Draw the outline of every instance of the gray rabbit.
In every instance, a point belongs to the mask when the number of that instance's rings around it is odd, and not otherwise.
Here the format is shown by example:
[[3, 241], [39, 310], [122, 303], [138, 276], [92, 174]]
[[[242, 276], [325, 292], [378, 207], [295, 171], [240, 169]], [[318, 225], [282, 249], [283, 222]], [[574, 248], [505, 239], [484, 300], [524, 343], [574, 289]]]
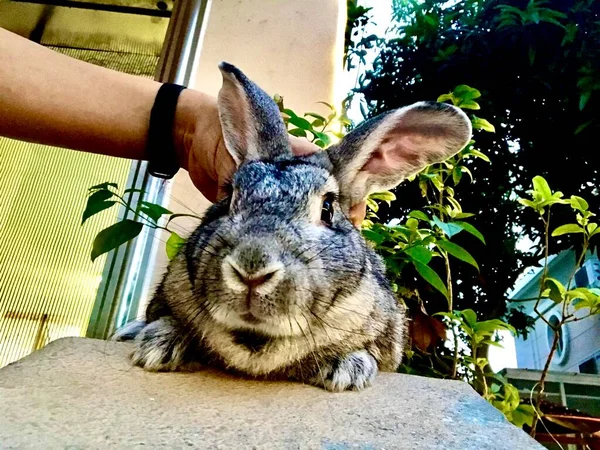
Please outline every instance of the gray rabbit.
[[347, 217], [351, 206], [363, 201], [370, 193], [391, 188], [426, 165], [443, 160], [461, 150], [471, 137], [470, 121], [464, 113], [450, 105], [426, 101], [383, 114], [361, 125], [326, 151], [303, 157], [294, 157], [278, 108], [271, 98], [235, 67], [223, 62], [220, 67], [224, 79], [218, 102], [225, 143], [238, 168], [232, 180], [229, 197], [210, 207], [202, 222], [172, 262], [146, 311], [146, 322], [136, 322], [117, 333], [117, 340], [134, 339], [133, 363], [150, 371], [176, 371], [197, 362], [260, 378], [297, 380], [333, 391], [360, 390], [370, 385], [378, 371], [396, 371], [403, 355], [406, 318], [385, 277], [385, 266]]

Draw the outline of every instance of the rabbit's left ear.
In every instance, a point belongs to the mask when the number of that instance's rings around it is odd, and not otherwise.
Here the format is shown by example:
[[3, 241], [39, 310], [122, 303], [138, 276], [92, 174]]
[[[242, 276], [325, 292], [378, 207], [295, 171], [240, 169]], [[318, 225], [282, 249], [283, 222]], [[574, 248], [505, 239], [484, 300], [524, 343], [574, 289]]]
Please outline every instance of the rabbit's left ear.
[[344, 207], [348, 208], [363, 201], [369, 194], [393, 188], [406, 178], [416, 173], [430, 164], [442, 161], [460, 151], [470, 140], [472, 131], [470, 120], [460, 109], [444, 103], [428, 102], [421, 102], [379, 116], [361, 125], [347, 135], [337, 144], [327, 150], [334, 167], [334, 173], [340, 185], [340, 194]]
[[292, 156], [291, 149], [286, 129], [276, 104], [264, 91], [251, 81], [237, 68], [230, 64], [224, 62], [219, 65], [223, 78], [223, 85], [218, 96], [218, 109], [226, 148], [238, 165], [247, 160], [269, 159], [284, 156]]

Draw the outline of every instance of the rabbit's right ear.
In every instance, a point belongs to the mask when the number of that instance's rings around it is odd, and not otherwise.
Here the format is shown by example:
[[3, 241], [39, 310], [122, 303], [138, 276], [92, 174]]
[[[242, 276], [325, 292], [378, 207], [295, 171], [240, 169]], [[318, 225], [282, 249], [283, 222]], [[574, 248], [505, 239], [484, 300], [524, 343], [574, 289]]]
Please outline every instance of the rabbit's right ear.
[[225, 144], [227, 149], [238, 166], [245, 160], [269, 159], [285, 156], [293, 156], [286, 129], [276, 104], [264, 91], [251, 81], [237, 68], [230, 64], [224, 62], [219, 65], [223, 78], [223, 85], [218, 96], [218, 108]]
[[337, 144], [327, 150], [334, 168], [333, 172], [340, 186], [340, 195], [343, 207], [347, 209], [362, 202], [369, 194], [393, 188], [406, 178], [416, 173], [429, 164], [443, 161], [461, 150], [470, 141], [472, 129], [469, 118], [458, 108], [444, 103], [428, 102], [420, 102], [379, 116], [364, 123], [349, 133]]

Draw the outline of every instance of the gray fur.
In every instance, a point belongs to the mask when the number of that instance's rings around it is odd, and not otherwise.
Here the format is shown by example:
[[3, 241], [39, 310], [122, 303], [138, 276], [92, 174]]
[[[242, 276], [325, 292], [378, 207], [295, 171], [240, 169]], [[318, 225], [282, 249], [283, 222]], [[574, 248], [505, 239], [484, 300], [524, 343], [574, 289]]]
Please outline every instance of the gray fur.
[[[368, 160], [368, 137], [382, 131], [381, 123], [390, 128], [385, 115], [352, 133], [328, 154], [324, 152], [308, 157], [291, 157], [285, 130], [274, 103], [255, 85], [231, 65], [221, 65], [227, 84], [226, 101], [221, 103], [224, 133], [237, 143], [243, 142], [254, 151], [245, 154], [242, 147], [231, 150], [240, 165], [232, 180], [232, 195], [209, 209], [202, 223], [190, 236], [185, 246], [171, 263], [146, 312], [147, 325], [135, 339], [134, 363], [148, 370], [179, 370], [191, 362], [201, 362], [255, 377], [295, 380], [320, 386], [333, 391], [364, 388], [370, 385], [379, 370], [395, 371], [401, 360], [405, 338], [405, 316], [386, 280], [383, 262], [348, 219], [350, 202], [334, 202], [332, 223], [328, 225], [321, 221], [322, 198], [329, 192], [347, 200], [352, 186], [342, 184], [355, 177], [367, 190], [370, 182], [360, 170], [363, 162], [350, 169], [358, 159]], [[255, 128], [239, 127], [231, 121], [237, 116], [233, 104], [251, 104]], [[235, 92], [242, 92], [245, 98], [237, 99]]]

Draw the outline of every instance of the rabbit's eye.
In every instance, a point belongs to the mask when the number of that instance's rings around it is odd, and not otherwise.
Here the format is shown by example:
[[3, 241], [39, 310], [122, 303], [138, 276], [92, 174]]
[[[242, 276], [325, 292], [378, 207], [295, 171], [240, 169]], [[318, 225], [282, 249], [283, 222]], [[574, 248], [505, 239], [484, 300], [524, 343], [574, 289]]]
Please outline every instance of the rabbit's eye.
[[327, 225], [331, 225], [332, 223], [334, 211], [333, 207], [334, 199], [334, 194], [330, 193], [324, 196], [322, 205], [321, 216], [321, 221]]

